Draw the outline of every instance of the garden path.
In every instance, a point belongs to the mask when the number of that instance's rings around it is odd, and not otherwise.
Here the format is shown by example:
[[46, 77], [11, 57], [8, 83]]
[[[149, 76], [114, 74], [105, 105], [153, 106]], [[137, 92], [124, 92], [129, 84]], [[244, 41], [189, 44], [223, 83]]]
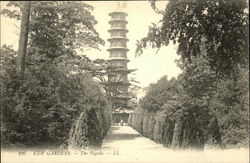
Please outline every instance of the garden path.
[[227, 150], [216, 150], [206, 149], [203, 151], [189, 151], [185, 150], [181, 151], [175, 151], [165, 147], [141, 135], [135, 130], [128, 126], [112, 126], [110, 129], [103, 142], [102, 148], [97, 150], [83, 151], [70, 151], [70, 155], [46, 155], [53, 151], [40, 151], [45, 153], [41, 155], [34, 155], [32, 150], [24, 155], [19, 155], [19, 151], [13, 152], [1, 151], [2, 162], [7, 163], [75, 163], [99, 163], [103, 162], [108, 163], [113, 163], [138, 162], [142, 163], [147, 162], [156, 163], [160, 162], [169, 163], [248, 163], [249, 159], [248, 155], [249, 153], [249, 149]]
[[[224, 163], [222, 162], [229, 163], [235, 162], [239, 163], [248, 162], [248, 150], [244, 149], [240, 150], [216, 150], [206, 149], [203, 151], [185, 151], [187, 150], [179, 151], [175, 151], [165, 147], [161, 144], [157, 143], [154, 141], [141, 135], [135, 130], [129, 126], [112, 126], [108, 133], [103, 141], [102, 150], [105, 151], [109, 151], [117, 154], [117, 150], [119, 155], [113, 155], [111, 158], [112, 162], [155, 162], [153, 163], [159, 162], [180, 163], [184, 162], [193, 163], [210, 163], [214, 162], [219, 163], [217, 162]], [[109, 162], [108, 157], [105, 161]]]

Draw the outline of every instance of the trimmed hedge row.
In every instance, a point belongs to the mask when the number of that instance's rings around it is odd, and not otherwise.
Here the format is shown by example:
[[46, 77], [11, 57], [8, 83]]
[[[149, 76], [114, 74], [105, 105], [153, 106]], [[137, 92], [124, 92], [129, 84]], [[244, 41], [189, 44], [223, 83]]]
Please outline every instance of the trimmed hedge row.
[[[178, 144], [175, 145], [173, 141], [174, 133], [175, 123], [170, 120], [167, 116], [167, 115], [161, 112], [155, 112], [157, 113], [142, 111], [138, 111], [140, 112], [131, 113], [129, 117], [129, 121], [128, 122], [130, 126], [136, 130], [142, 135], [155, 141], [162, 144], [167, 147], [171, 147], [175, 148], [175, 146], [178, 147]], [[178, 130], [176, 130], [175, 139], [179, 138], [181, 137], [180, 133], [182, 133]]]
[[154, 112], [150, 112], [143, 110], [138, 110], [135, 112], [130, 114], [129, 119], [129, 125], [139, 132], [142, 135], [155, 141], [156, 142], [160, 143], [167, 147], [172, 148], [183, 148], [181, 149], [190, 148], [202, 149], [204, 148], [205, 138], [202, 134], [201, 130], [198, 130], [196, 124], [191, 120], [187, 118], [188, 119], [181, 119], [173, 121], [171, 120], [167, 114], [163, 111], [159, 111], [155, 113]]

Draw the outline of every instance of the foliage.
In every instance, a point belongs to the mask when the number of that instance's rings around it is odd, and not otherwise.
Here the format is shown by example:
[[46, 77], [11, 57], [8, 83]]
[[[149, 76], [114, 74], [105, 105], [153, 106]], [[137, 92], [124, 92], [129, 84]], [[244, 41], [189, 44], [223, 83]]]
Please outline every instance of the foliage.
[[[16, 74], [15, 67], [16, 52], [9, 47], [3, 46], [1, 50], [1, 87], [1, 121], [3, 125], [1, 128], [2, 138], [1, 136], [2, 144], [7, 146], [20, 143], [27, 145], [34, 145], [43, 142], [60, 142], [66, 143], [69, 135], [69, 131], [73, 123], [82, 112], [90, 111], [98, 113], [106, 112], [105, 113], [105, 118], [99, 116], [97, 124], [104, 127], [100, 132], [102, 137], [109, 126], [109, 118], [106, 114], [108, 110], [107, 100], [99, 86], [93, 79], [91, 75], [83, 71], [82, 67], [86, 67], [90, 64], [90, 60], [84, 56], [77, 55], [76, 49], [97, 48], [103, 41], [93, 27], [97, 22], [91, 14], [92, 7], [82, 2], [32, 2], [29, 39], [27, 59], [27, 69], [22, 78]], [[21, 12], [4, 9], [2, 14], [19, 20]], [[19, 9], [22, 2], [9, 2], [7, 6], [14, 6]], [[104, 126], [103, 122], [107, 123]]]
[[152, 0], [150, 5], [157, 13], [162, 14], [163, 18], [158, 25], [154, 24], [149, 28], [148, 36], [137, 42], [137, 53], [141, 54], [148, 45], [154, 48], [159, 48], [166, 45], [171, 41], [178, 44], [178, 48], [177, 53], [182, 56], [177, 65], [182, 69], [182, 73], [172, 83], [168, 80], [160, 79], [157, 83], [150, 86], [147, 94], [140, 102], [142, 108], [145, 112], [149, 111], [153, 114], [163, 112], [167, 115], [170, 121], [174, 122], [175, 128], [173, 135], [172, 145], [176, 145], [182, 148], [195, 147], [201, 148], [209, 140], [213, 140], [213, 143], [222, 144], [226, 146], [235, 145], [244, 145], [248, 143], [248, 115], [249, 103], [248, 71], [245, 70], [248, 65], [248, 11], [245, 0], [239, 1], [233, 0], [227, 1], [217, 0], [213, 1], [189, 0], [185, 1], [177, 0], [169, 0], [169, 1], [164, 11], [160, 11], [155, 7], [156, 0]]
[[100, 146], [102, 142], [102, 135], [101, 137], [102, 132], [100, 132], [100, 127], [98, 123], [96, 123], [98, 120], [96, 114], [96, 112], [92, 110], [88, 111], [85, 111], [81, 113], [79, 117], [75, 122], [72, 127], [70, 131], [69, 138], [69, 149], [82, 149], [100, 147]]
[[174, 109], [178, 104], [178, 95], [180, 94], [181, 90], [180, 84], [179, 86], [177, 80], [178, 79], [171, 78], [173, 79], [169, 80], [168, 81], [167, 76], [163, 76], [158, 82], [149, 86], [147, 94], [141, 99], [140, 99], [139, 103], [142, 108], [151, 111], [156, 111], [160, 110], [164, 108], [164, 104], [168, 103], [169, 105], [173, 105]]
[[[181, 128], [184, 135], [182, 145], [186, 146], [199, 145], [196, 143], [202, 143], [209, 139], [214, 139], [217, 143], [221, 143], [221, 139], [228, 139], [230, 138], [224, 134], [227, 132], [233, 134], [228, 128], [233, 128], [238, 130], [241, 129], [240, 133], [245, 135], [232, 140], [238, 143], [242, 140], [246, 140], [247, 129], [242, 127], [236, 126], [236, 124], [246, 127], [247, 105], [246, 106], [247, 100], [243, 101], [239, 101], [239, 98], [246, 99], [247, 94], [246, 87], [243, 92], [242, 88], [247, 86], [246, 74], [240, 74], [241, 87], [236, 85], [228, 85], [225, 89], [223, 85], [219, 85], [218, 77], [214, 71], [210, 69], [208, 59], [204, 49], [203, 54], [197, 57], [192, 57], [192, 61], [191, 65], [187, 60], [179, 60], [178, 64], [181, 68], [183, 72], [179, 76], [177, 80], [173, 79], [168, 81], [166, 77], [161, 78], [156, 84], [150, 85], [149, 90], [144, 98], [140, 102], [141, 106], [145, 111], [156, 112], [160, 112], [164, 111], [172, 122], [183, 124]], [[234, 112], [239, 112], [238, 107], [243, 105], [244, 110], [240, 113], [246, 118], [238, 119]], [[224, 106], [224, 110], [229, 109], [231, 113], [225, 114], [222, 106]], [[229, 120], [232, 123], [226, 122], [225, 118]], [[227, 91], [227, 87], [234, 90]], [[234, 81], [234, 80], [226, 78], [225, 80]], [[194, 136], [198, 134], [199, 138]], [[190, 138], [195, 138], [195, 140], [191, 140]], [[220, 105], [222, 109], [218, 109]], [[194, 142], [198, 140], [202, 142]], [[157, 117], [158, 120], [161, 117]], [[244, 80], [241, 79], [243, 76]], [[225, 144], [230, 144], [229, 142]]]
[[[85, 66], [85, 70], [91, 73], [95, 79], [97, 79], [102, 86], [108, 99], [109, 103], [109, 104], [112, 108], [114, 110], [118, 108], [125, 108], [130, 109], [132, 108], [134, 103], [133, 104], [132, 98], [133, 100], [134, 96], [132, 92], [128, 92], [129, 103], [128, 103], [119, 96], [124, 95], [123, 91], [121, 89], [125, 86], [130, 87], [134, 86], [134, 88], [136, 87], [135, 82], [137, 81], [131, 80], [130, 80], [126, 82], [122, 80], [123, 77], [135, 71], [134, 69], [129, 69], [118, 66], [112, 66], [108, 64], [108, 61], [101, 59], [96, 59], [90, 64], [86, 67]], [[112, 81], [109, 79], [113, 79]]]
[[[38, 2], [34, 1], [31, 5], [31, 15], [30, 24], [29, 41], [30, 51], [29, 55], [33, 55], [37, 61], [43, 61], [49, 58], [53, 59], [65, 54], [70, 53], [74, 53], [74, 50], [77, 49], [83, 50], [87, 48], [98, 48], [98, 44], [104, 44], [103, 40], [99, 38], [99, 34], [97, 32], [94, 28], [94, 26], [97, 22], [91, 14], [93, 7], [85, 3], [81, 2], [69, 2], [65, 1], [61, 2], [57, 1], [58, 2]], [[15, 10], [3, 9], [1, 13], [11, 18], [19, 19], [21, 14], [16, 8]], [[22, 1], [14, 1], [8, 3], [8, 6], [14, 6], [20, 8]]]
[[[191, 65], [187, 60], [179, 60], [178, 64], [182, 69], [183, 72], [175, 79], [167, 80], [166, 76], [162, 77], [158, 82], [149, 86], [147, 94], [140, 101], [140, 111], [138, 112], [144, 116], [143, 126], [144, 130], [150, 126], [144, 124], [150, 123], [147, 117], [155, 114], [156, 124], [155, 128], [158, 134], [154, 139], [157, 141], [161, 140], [163, 144], [170, 146], [172, 140], [177, 140], [176, 145], [182, 148], [188, 148], [192, 147], [197, 148], [202, 148], [206, 142], [209, 143], [222, 145], [225, 147], [235, 145], [240, 146], [248, 144], [248, 116], [249, 102], [248, 69], [240, 69], [237, 80], [230, 78], [219, 79], [215, 72], [210, 68], [207, 56], [204, 53], [197, 57], [193, 57]], [[181, 133], [172, 135], [169, 133], [164, 133], [165, 130], [171, 130], [171, 134], [173, 131], [173, 123], [180, 127], [177, 131]], [[159, 131], [160, 124], [163, 124], [162, 131]], [[173, 139], [177, 134], [179, 138]], [[148, 135], [148, 134], [143, 132], [143, 134]]]
[[[216, 81], [216, 77], [215, 73], [210, 68], [207, 57], [204, 53], [202, 55], [195, 57], [197, 58], [192, 58], [192, 62], [191, 64], [186, 60], [179, 64], [183, 71], [183, 72], [180, 76], [180, 83], [183, 88], [183, 93], [181, 99], [181, 105], [180, 109], [177, 109], [175, 114], [178, 113], [175, 120], [179, 117], [182, 124], [182, 131], [184, 135], [182, 141], [182, 146], [185, 147], [191, 146], [198, 147], [202, 146], [208, 138], [208, 136], [212, 135], [210, 132], [209, 134], [210, 128], [209, 128], [213, 114], [209, 106], [209, 102], [212, 94], [214, 90], [214, 84]], [[215, 128], [212, 130], [216, 130], [216, 127], [218, 128], [218, 126], [214, 126]]]
[[[219, 74], [223, 76], [237, 73], [236, 68], [240, 65], [244, 67], [248, 66], [248, 23], [249, 25], [248, 19], [247, 4], [245, 0], [232, 0], [228, 1], [220, 0], [188, 0], [184, 1], [180, 0], [169, 0], [164, 11], [162, 13], [162, 18], [158, 24], [153, 24], [149, 29], [148, 36], [138, 41], [137, 53], [141, 54], [143, 49], [144, 48], [150, 45], [154, 48], [159, 48], [162, 46], [168, 45], [171, 40], [175, 43], [178, 43], [178, 54], [181, 55], [182, 59], [188, 59], [191, 63], [191, 56], [195, 57], [201, 54], [201, 51], [199, 45], [203, 42], [202, 39], [205, 39], [205, 46], [207, 50], [207, 54], [211, 68]], [[154, 10], [156, 0], [151, 1]]]
[[[3, 88], [1, 101], [2, 111], [2, 122], [5, 124], [6, 130], [3, 134], [12, 143], [21, 142], [25, 144], [30, 144], [36, 142], [46, 141], [50, 140], [57, 141], [66, 141], [68, 137], [68, 133], [72, 123], [83, 110], [92, 110], [99, 111], [106, 107], [107, 107], [107, 102], [98, 85], [94, 83], [91, 77], [87, 74], [67, 75], [59, 69], [45, 65], [44, 66], [38, 67], [29, 66], [23, 79], [16, 75], [14, 69], [7, 70], [3, 75], [2, 82]], [[10, 66], [8, 63], [8, 69]]]
[[218, 124], [219, 124], [222, 137], [222, 141], [223, 145], [234, 145], [243, 146], [241, 145], [248, 146], [249, 130], [249, 74], [249, 70], [245, 69], [241, 69], [239, 76], [240, 76], [237, 81], [230, 79], [223, 79], [218, 82], [216, 91], [211, 100], [210, 106], [216, 114], [218, 118]]

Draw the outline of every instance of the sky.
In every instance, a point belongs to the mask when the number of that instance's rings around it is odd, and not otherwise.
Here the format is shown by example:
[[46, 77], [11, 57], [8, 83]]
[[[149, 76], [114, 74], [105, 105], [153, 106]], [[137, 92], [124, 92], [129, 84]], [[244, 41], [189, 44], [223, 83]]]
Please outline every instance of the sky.
[[[133, 77], [141, 83], [137, 84], [142, 87], [147, 87], [151, 83], [157, 82], [162, 76], [167, 75], [169, 80], [170, 79], [177, 76], [182, 71], [176, 66], [175, 60], [179, 58], [176, 53], [177, 45], [170, 44], [166, 47], [162, 47], [156, 55], [156, 49], [147, 48], [141, 56], [135, 58], [136, 41], [147, 35], [148, 30], [148, 26], [152, 23], [157, 23], [161, 18], [161, 16], [155, 13], [151, 7], [149, 1], [128, 1], [125, 9], [124, 10], [128, 13], [127, 20], [128, 21], [127, 28], [129, 31], [127, 34], [128, 41], [127, 46], [129, 49], [127, 56], [130, 61], [128, 64], [128, 69], [137, 69]], [[86, 55], [91, 59], [95, 59], [99, 58], [106, 59], [108, 58], [109, 54], [106, 49], [109, 47], [108, 39], [110, 35], [107, 31], [111, 27], [107, 22], [111, 19], [108, 13], [112, 12], [116, 8], [117, 2], [115, 1], [86, 1], [85, 3], [91, 4], [94, 7], [93, 14], [98, 22], [98, 23], [95, 27], [99, 33], [101, 38], [105, 40], [105, 46], [100, 47], [101, 51], [96, 50], [92, 50], [86, 51]], [[12, 19], [7, 18], [1, 15], [1, 47], [3, 44], [12, 45], [15, 50], [18, 48], [19, 29], [20, 23]], [[166, 1], [160, 1], [156, 3], [158, 8], [163, 9], [166, 5]], [[5, 8], [6, 2], [1, 2], [1, 9]]]

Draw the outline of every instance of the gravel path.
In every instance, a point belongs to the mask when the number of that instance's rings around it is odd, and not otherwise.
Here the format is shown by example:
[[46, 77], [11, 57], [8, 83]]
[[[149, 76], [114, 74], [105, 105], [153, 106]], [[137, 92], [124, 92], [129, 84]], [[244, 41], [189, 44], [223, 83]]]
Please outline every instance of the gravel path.
[[162, 162], [167, 163], [249, 163], [249, 149], [229, 150], [210, 150], [206, 149], [203, 151], [176, 151], [163, 147], [164, 146], [153, 141], [140, 135], [137, 131], [128, 126], [113, 126], [105, 138], [101, 149], [96, 151], [70, 151], [70, 156], [68, 151], [64, 151], [64, 154], [60, 151], [53, 151], [49, 150], [45, 151], [40, 151], [39, 155], [35, 155], [33, 150], [29, 150], [25, 155], [20, 155], [18, 151], [14, 152], [1, 151], [1, 162], [6, 163], [74, 163], [98, 163], [102, 162], [109, 163], [123, 163], [127, 162], [154, 163]]
[[132, 128], [128, 126], [112, 126], [109, 131], [109, 132], [103, 141], [102, 149], [104, 150], [108, 150], [113, 149], [111, 150], [130, 151], [131, 149], [136, 150], [150, 150], [154, 149], [167, 150], [163, 145], [157, 143], [145, 137], [140, 135], [137, 131]]
[[245, 163], [249, 162], [249, 156], [248, 158], [249, 151], [248, 149], [234, 150], [210, 150], [206, 149], [203, 151], [176, 151], [169, 149], [165, 147], [161, 144], [157, 143], [150, 139], [142, 136], [137, 131], [132, 128], [128, 126], [112, 126], [109, 132], [103, 141], [102, 150], [118, 151], [120, 155], [114, 160], [117, 162], [122, 162], [126, 161], [131, 162], [159, 162], [180, 163], [184, 162], [201, 163], [210, 163], [214, 162], [219, 163]]

